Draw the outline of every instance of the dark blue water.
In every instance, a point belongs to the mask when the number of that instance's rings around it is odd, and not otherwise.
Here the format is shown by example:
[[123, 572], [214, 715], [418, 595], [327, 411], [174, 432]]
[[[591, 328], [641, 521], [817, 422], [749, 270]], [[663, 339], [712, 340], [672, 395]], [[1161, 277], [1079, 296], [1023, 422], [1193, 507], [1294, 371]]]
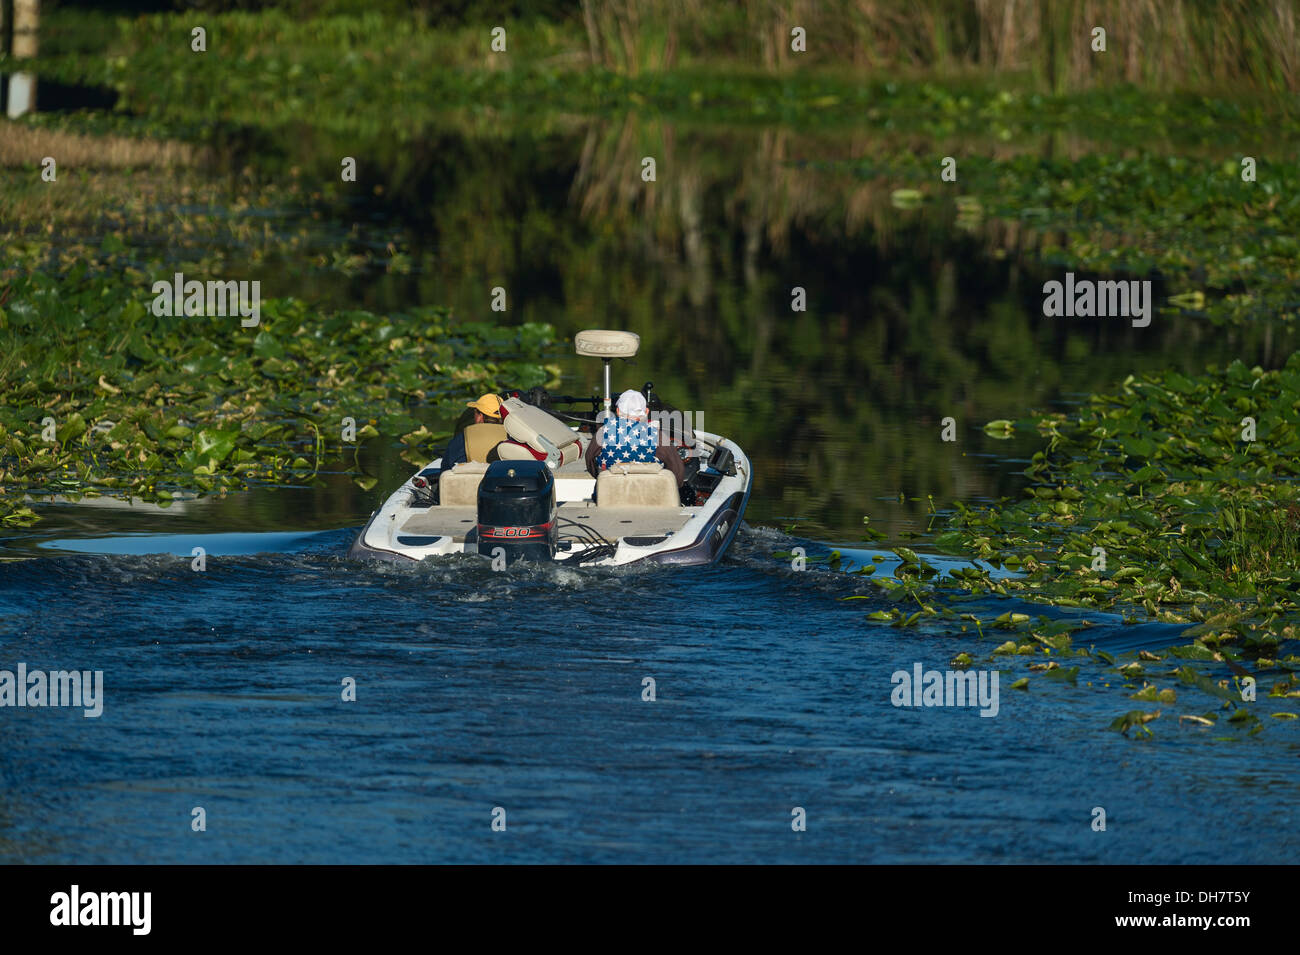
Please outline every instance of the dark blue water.
[[[981, 667], [1006, 632], [964, 633], [950, 620], [904, 630], [863, 621], [884, 599], [843, 601], [845, 594], [874, 594], [874, 584], [817, 567], [798, 573], [771, 554], [796, 542], [773, 531], [749, 529], [721, 565], [708, 569], [576, 571], [552, 568], [495, 574], [471, 557], [417, 566], [358, 565], [341, 558], [352, 531], [311, 533], [260, 556], [211, 538], [206, 572], [194, 572], [188, 556], [66, 555], [0, 563], [0, 667], [100, 669], [104, 674], [104, 714], [88, 720], [80, 710], [0, 708], [0, 863], [271, 862], [1161, 862], [1286, 862], [1299, 850], [1296, 722], [1268, 719], [1260, 734], [1177, 726], [1176, 715], [1214, 709], [1215, 701], [1190, 689], [1155, 722], [1152, 741], [1130, 740], [1105, 728], [1117, 714], [1140, 707], [1101, 664], [1084, 660], [1077, 686], [1032, 677], [1028, 693], [1008, 690], [1025, 658], [1006, 663], [996, 718], [963, 708], [893, 707], [891, 673], [918, 663], [941, 670], [962, 649]], [[1169, 643], [1176, 627], [1129, 627], [1103, 620], [1077, 643], [1120, 651]], [[1291, 700], [1260, 700], [1257, 712], [1296, 709]], [[791, 831], [793, 807], [806, 810], [807, 831]], [[191, 831], [193, 808], [206, 809], [206, 832]], [[972, 608], [991, 617], [1013, 606], [1004, 601]], [[1107, 832], [1090, 828], [1096, 806], [1107, 812]], [[345, 677], [356, 680], [356, 702], [340, 699]], [[491, 829], [494, 807], [505, 809], [505, 832]], [[641, 700], [646, 676], [656, 681], [656, 701]]]

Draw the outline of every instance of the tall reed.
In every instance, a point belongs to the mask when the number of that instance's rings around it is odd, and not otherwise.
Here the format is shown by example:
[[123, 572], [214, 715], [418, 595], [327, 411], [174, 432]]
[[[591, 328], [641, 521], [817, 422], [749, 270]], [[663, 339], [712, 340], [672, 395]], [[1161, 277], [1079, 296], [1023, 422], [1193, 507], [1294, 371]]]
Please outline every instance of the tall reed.
[[[734, 65], [780, 73], [804, 62], [862, 72], [914, 69], [940, 72], [978, 70], [1026, 75], [1042, 88], [1059, 92], [1128, 81], [1158, 88], [1238, 88], [1277, 93], [1300, 91], [1300, 0], [1010, 0], [729, 0], [725, 3], [696, 0], [582, 0], [582, 20], [592, 63], [630, 75], [682, 65]], [[806, 30], [807, 53], [791, 51], [792, 29]], [[1093, 29], [1105, 29], [1105, 53], [1093, 50]]]

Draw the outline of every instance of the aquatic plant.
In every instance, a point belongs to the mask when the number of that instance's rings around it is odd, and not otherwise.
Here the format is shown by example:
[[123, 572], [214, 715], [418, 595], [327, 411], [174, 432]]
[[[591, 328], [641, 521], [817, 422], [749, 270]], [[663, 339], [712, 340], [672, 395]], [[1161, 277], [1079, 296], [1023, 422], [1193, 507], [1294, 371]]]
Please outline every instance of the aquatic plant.
[[[154, 315], [147, 281], [122, 282], [81, 266], [59, 277], [4, 268], [0, 261], [0, 520], [30, 524], [39, 514], [23, 503], [23, 495], [116, 493], [155, 502], [261, 484], [283, 485], [310, 481], [326, 461], [352, 454], [363, 441], [382, 437], [403, 443], [407, 460], [423, 463], [443, 438], [420, 421], [421, 408], [453, 411], [467, 396], [490, 388], [542, 385], [551, 375], [533, 358], [551, 342], [551, 328], [533, 322], [505, 330], [485, 322], [455, 321], [446, 308], [429, 306], [381, 315], [361, 310], [321, 312], [294, 298], [263, 299], [259, 326], [245, 328], [238, 317]], [[100, 256], [101, 269], [115, 258], [110, 249]], [[141, 275], [129, 265], [122, 272]]]
[[976, 508], [957, 504], [948, 529], [935, 542], [1019, 571], [1019, 577], [994, 581], [982, 575], [961, 584], [1048, 600], [1059, 605], [1096, 607], [1196, 626], [1188, 632], [1218, 644], [1234, 643], [1250, 656], [1271, 656], [1280, 638], [1293, 638], [1300, 614], [1300, 484], [1300, 352], [1275, 371], [1249, 368], [1239, 361], [1192, 378], [1176, 372], [1127, 377], [1118, 392], [1094, 396], [1076, 413], [1035, 416], [1016, 423], [1019, 428], [1036, 429], [1046, 442], [1025, 471], [1033, 482], [1022, 499]]
[[[854, 163], [862, 176], [917, 184], [917, 202], [929, 198], [950, 204], [957, 224], [974, 230], [981, 219], [998, 218], [1024, 224], [1044, 238], [1034, 252], [1048, 265], [1108, 275], [1123, 273], [1152, 276], [1180, 291], [1168, 297], [1165, 310], [1183, 309], [1219, 324], [1258, 319], [1292, 321], [1300, 315], [1300, 242], [1288, 224], [1300, 220], [1300, 175], [1291, 161], [1243, 155], [1214, 162], [1190, 157], [1141, 152], [1135, 155], [1090, 154], [1074, 157], [1053, 157], [1028, 153], [1002, 158], [966, 154], [957, 159], [958, 182], [945, 184], [936, 179], [942, 155], [903, 155]], [[1248, 158], [1250, 179], [1243, 176]]]

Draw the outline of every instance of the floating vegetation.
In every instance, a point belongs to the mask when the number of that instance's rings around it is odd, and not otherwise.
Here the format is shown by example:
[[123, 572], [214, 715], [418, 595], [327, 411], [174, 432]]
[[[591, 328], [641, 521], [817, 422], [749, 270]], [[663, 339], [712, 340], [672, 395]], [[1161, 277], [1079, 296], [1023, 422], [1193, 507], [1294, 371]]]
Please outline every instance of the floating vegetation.
[[[1181, 696], [1168, 679], [1219, 701], [1229, 725], [1254, 734], [1264, 728], [1253, 708], [1255, 682], [1280, 673], [1268, 697], [1291, 697], [1300, 665], [1295, 646], [1300, 613], [1300, 352], [1275, 372], [1234, 363], [1191, 379], [1177, 372], [1126, 378], [1119, 393], [1095, 396], [1074, 415], [1054, 414], [1005, 424], [1043, 434], [1047, 447], [1035, 453], [1026, 473], [1034, 482], [1021, 499], [974, 509], [960, 504], [934, 544], [945, 553], [962, 553], [1015, 575], [994, 574], [977, 566], [944, 577], [923, 578], [919, 569], [930, 565], [903, 547], [896, 580], [880, 580], [887, 597], [915, 601], [930, 615], [949, 616], [942, 593], [958, 601], [987, 593], [1122, 614], [1128, 623], [1146, 619], [1181, 625], [1190, 643], [1120, 663], [1110, 654], [1075, 648], [1073, 632], [1088, 621], [1067, 622], [1010, 611], [983, 623], [982, 630], [1014, 629], [1018, 636], [989, 649], [989, 658], [1090, 656], [1123, 682], [1138, 681], [1128, 696], [1139, 701], [1174, 706]], [[1116, 719], [1110, 728], [1146, 738], [1160, 712], [1133, 711]], [[1077, 683], [1081, 668], [1054, 661], [1028, 666], [1046, 679]], [[1213, 715], [1180, 717], [1179, 725], [1207, 726]], [[866, 619], [899, 623], [897, 615], [877, 611]], [[1231, 680], [1210, 676], [1196, 665], [1232, 674]], [[1293, 717], [1284, 711], [1268, 714], [1284, 721]], [[1011, 687], [1028, 689], [1024, 676]]]
[[28, 494], [90, 495], [112, 493], [154, 502], [263, 484], [299, 484], [312, 479], [326, 460], [342, 457], [367, 439], [383, 437], [402, 442], [408, 460], [423, 462], [439, 439], [417, 416], [421, 408], [455, 408], [467, 393], [508, 386], [529, 387], [545, 383], [551, 373], [534, 360], [499, 360], [502, 355], [536, 355], [553, 340], [551, 327], [531, 322], [508, 330], [483, 322], [454, 322], [446, 309], [431, 306], [382, 315], [360, 310], [318, 312], [296, 299], [264, 299], [258, 327], [243, 327], [239, 317], [154, 316], [148, 284], [113, 281], [82, 268], [60, 278], [0, 270], [0, 520], [9, 525], [32, 523], [39, 514], [23, 501]]
[[[283, 260], [284, 248], [323, 273], [351, 274], [354, 258], [373, 268], [370, 250], [309, 216], [320, 194], [303, 186], [294, 172], [271, 183], [240, 175], [225, 181], [198, 175], [178, 180], [146, 151], [121, 150], [124, 162], [91, 163], [100, 146], [109, 151], [119, 139], [77, 141], [86, 165], [69, 162], [54, 185], [36, 175], [34, 144], [9, 144], [17, 170], [0, 170], [0, 473], [0, 521], [12, 527], [37, 521], [40, 497], [115, 494], [157, 503], [260, 485], [303, 484], [337, 461], [367, 490], [376, 480], [360, 472], [358, 450], [365, 441], [385, 439], [402, 447], [406, 461], [424, 463], [444, 437], [428, 425], [462, 410], [465, 397], [490, 389], [545, 384], [554, 374], [538, 360], [555, 338], [551, 326], [536, 322], [513, 327], [456, 319], [446, 307], [422, 306], [386, 311], [317, 308], [300, 299], [271, 294], [261, 298], [259, 322], [246, 327], [240, 315], [154, 315], [152, 284], [180, 273], [199, 280], [256, 279], [249, 268]], [[264, 271], [268, 291], [276, 287], [277, 265]]]
[[[914, 604], [918, 610], [872, 612], [866, 620], [908, 627], [929, 616], [950, 619], [957, 615], [946, 604], [995, 595], [1118, 614], [1128, 623], [1148, 620], [1177, 625], [1186, 643], [1155, 653], [1142, 649], [1125, 660], [1079, 647], [1076, 631], [1091, 623], [1010, 611], [979, 621], [981, 632], [1013, 631], [1015, 636], [985, 650], [989, 663], [1029, 656], [1029, 670], [1048, 680], [1078, 684], [1082, 670], [1065, 660], [1082, 656], [1129, 687], [1129, 698], [1168, 707], [1182, 702], [1179, 687], [1213, 698], [1225, 712], [1223, 724], [1255, 734], [1264, 727], [1253, 705], [1268, 675], [1277, 677], [1267, 697], [1292, 697], [1300, 668], [1296, 645], [1300, 611], [1300, 364], [1300, 351], [1274, 372], [1235, 363], [1191, 378], [1175, 371], [1125, 379], [1118, 393], [1095, 396], [1076, 412], [994, 423], [1004, 429], [1037, 430], [1047, 445], [1034, 454], [1025, 474], [1033, 481], [1021, 498], [974, 509], [959, 503], [933, 544], [941, 551], [974, 557], [979, 563], [942, 576], [912, 549], [899, 547], [894, 577], [874, 579], [887, 599]], [[1116, 719], [1110, 728], [1148, 738], [1159, 712], [1134, 711]], [[1180, 718], [1179, 726], [1205, 726], [1210, 716]], [[1285, 722], [1293, 717], [1283, 711], [1267, 714]], [[1012, 688], [1029, 688], [1022, 675]]]
[[[855, 164], [862, 176], [926, 184], [924, 196], [917, 188], [896, 188], [892, 194], [899, 209], [919, 206], [925, 197], [952, 200], [958, 226], [977, 226], [971, 209], [980, 209], [980, 218], [1020, 222], [1046, 237], [1035, 253], [1047, 264], [1102, 274], [1157, 275], [1163, 283], [1179, 283], [1183, 290], [1167, 296], [1165, 309], [1191, 312], [1219, 324], [1248, 320], [1294, 321], [1300, 314], [1300, 242], [1293, 226], [1300, 218], [1300, 176], [1289, 148], [1281, 153], [1220, 159], [1155, 154], [1052, 157], [1024, 154], [995, 159], [981, 154], [960, 157], [958, 182], [937, 183], [942, 155], [899, 154], [889, 159], [873, 158]], [[994, 421], [985, 426], [991, 435], [1010, 437], [1009, 421]]]
[[1298, 352], [1280, 370], [1268, 372], [1236, 362], [1193, 379], [1176, 372], [1125, 379], [1120, 393], [1096, 396], [1075, 415], [1053, 414], [1016, 423], [1019, 428], [1036, 429], [1046, 438], [1047, 448], [1035, 453], [1026, 473], [1035, 482], [1020, 500], [972, 510], [959, 504], [948, 531], [936, 539], [941, 549], [955, 548], [1020, 573], [1015, 577], [995, 579], [984, 573], [961, 578], [961, 586], [1017, 594], [1066, 606], [1093, 607], [1195, 626], [1190, 632], [1217, 644], [1233, 643], [1254, 655], [1273, 655], [1279, 640], [1293, 638], [1300, 615], [1300, 486], [1300, 356]]
[[[1003, 672], [1008, 689], [1030, 691], [1032, 676], [1069, 689], [1111, 693], [1121, 687], [1129, 699], [1162, 707], [1154, 711], [1133, 710], [1114, 720], [1108, 728], [1126, 735], [1133, 729], [1137, 738], [1150, 739], [1154, 734], [1147, 724], [1161, 717], [1163, 710], [1176, 705], [1203, 706], [1208, 698], [1219, 709], [1179, 716], [1177, 726], [1191, 730], [1214, 726], [1253, 735], [1264, 730], [1263, 715], [1287, 722], [1297, 715], [1255, 702], [1299, 697], [1300, 656], [1289, 654], [1281, 659], [1256, 658], [1254, 675], [1240, 664], [1249, 658], [1243, 648], [1216, 644], [1213, 649], [1201, 638], [1186, 646], [1172, 646], [1159, 655], [1143, 650], [1123, 655], [1140, 657], [1124, 663], [1085, 639], [1095, 621], [1006, 612], [991, 620], [956, 612], [945, 603], [972, 599], [971, 595], [941, 594], [932, 588], [921, 590], [918, 582], [876, 580], [892, 599], [924, 600], [920, 610], [877, 610], [864, 615], [868, 622], [909, 628], [931, 618], [948, 624], [970, 620], [979, 633], [989, 636], [999, 630], [1012, 630], [1015, 636], [998, 644], [961, 652], [949, 662], [953, 668], [989, 667]], [[1269, 674], [1282, 674], [1265, 694], [1263, 682]], [[1233, 672], [1232, 678], [1221, 677], [1224, 667]], [[1183, 660], [1198, 661], [1203, 670]], [[1160, 665], [1146, 669], [1143, 662]]]

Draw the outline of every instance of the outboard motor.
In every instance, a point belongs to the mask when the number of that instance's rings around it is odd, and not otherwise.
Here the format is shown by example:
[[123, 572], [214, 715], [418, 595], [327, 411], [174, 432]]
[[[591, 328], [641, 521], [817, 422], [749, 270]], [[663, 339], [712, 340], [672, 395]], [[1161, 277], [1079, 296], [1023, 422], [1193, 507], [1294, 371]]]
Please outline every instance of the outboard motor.
[[552, 472], [542, 460], [503, 460], [491, 463], [478, 488], [477, 503], [478, 553], [492, 558], [497, 547], [502, 548], [508, 566], [518, 560], [546, 561], [554, 560], [558, 537], [556, 491]]

